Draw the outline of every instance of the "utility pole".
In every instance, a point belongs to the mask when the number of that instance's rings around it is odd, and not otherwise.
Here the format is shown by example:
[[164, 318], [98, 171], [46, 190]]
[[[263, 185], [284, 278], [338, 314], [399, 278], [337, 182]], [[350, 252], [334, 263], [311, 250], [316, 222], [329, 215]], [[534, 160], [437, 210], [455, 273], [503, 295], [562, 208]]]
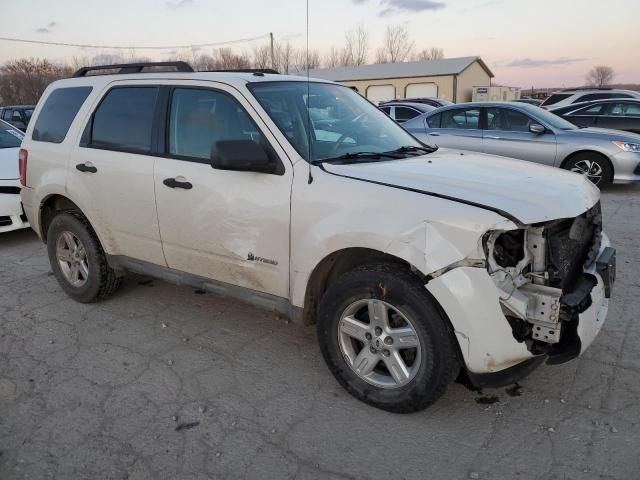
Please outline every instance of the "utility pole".
[[273, 34], [274, 33], [270, 32], [270, 45], [271, 59], [271, 63], [272, 67], [275, 71], [276, 68], [275, 61], [274, 42], [274, 39]]

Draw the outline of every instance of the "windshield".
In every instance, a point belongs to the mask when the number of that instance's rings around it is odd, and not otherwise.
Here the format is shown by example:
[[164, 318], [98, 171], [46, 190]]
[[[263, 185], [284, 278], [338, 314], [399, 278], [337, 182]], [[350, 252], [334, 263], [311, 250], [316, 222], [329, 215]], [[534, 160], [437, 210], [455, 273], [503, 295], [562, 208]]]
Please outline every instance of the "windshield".
[[535, 106], [531, 106], [535, 110], [535, 114], [538, 118], [552, 127], [564, 130], [570, 130], [577, 129], [578, 127], [558, 116], [552, 113]]
[[23, 136], [22, 132], [8, 124], [0, 121], [0, 148], [15, 148], [20, 147], [22, 140]]
[[[424, 148], [421, 144], [392, 120], [383, 112], [348, 87], [333, 84], [294, 82], [262, 82], [250, 84], [249, 88], [277, 126], [303, 158], [312, 162], [364, 153], [374, 155], [401, 149]], [[385, 160], [403, 157], [399, 155], [395, 157], [385, 157]]]

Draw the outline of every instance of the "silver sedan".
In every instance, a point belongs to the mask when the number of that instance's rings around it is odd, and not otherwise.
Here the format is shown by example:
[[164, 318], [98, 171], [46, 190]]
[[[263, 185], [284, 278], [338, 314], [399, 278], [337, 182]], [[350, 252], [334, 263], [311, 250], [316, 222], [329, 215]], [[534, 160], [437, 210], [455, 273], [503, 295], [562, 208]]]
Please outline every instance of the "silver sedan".
[[640, 182], [640, 135], [621, 131], [592, 128], [579, 128], [555, 115], [532, 105], [513, 102], [484, 102], [459, 104], [440, 108], [403, 123], [403, 127], [425, 143], [442, 147], [480, 152], [540, 163], [565, 169], [585, 175], [600, 188], [609, 183], [625, 183]]

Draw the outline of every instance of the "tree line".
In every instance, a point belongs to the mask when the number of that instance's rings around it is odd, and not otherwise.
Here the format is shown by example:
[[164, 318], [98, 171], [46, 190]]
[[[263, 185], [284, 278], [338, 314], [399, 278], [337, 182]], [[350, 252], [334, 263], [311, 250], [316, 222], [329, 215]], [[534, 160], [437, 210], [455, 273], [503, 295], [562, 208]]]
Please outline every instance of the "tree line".
[[[315, 49], [296, 48], [290, 41], [275, 41], [272, 49], [270, 43], [255, 46], [249, 51], [238, 52], [228, 48], [221, 48], [204, 51], [196, 49], [172, 53], [166, 60], [179, 60], [187, 62], [197, 71], [256, 68], [261, 69], [272, 68], [284, 74], [300, 74], [308, 69], [363, 65], [371, 62], [380, 63], [387, 63], [445, 58], [443, 49], [435, 47], [417, 50], [405, 25], [388, 25], [381, 46], [373, 51], [368, 31], [361, 24], [345, 33], [342, 45], [338, 47], [332, 46], [324, 55]], [[45, 58], [25, 58], [8, 61], [0, 67], [0, 105], [19, 104], [35, 104], [48, 84], [59, 79], [69, 77], [74, 71], [83, 66], [104, 65], [133, 62], [149, 62], [153, 59], [138, 55], [134, 50], [120, 54], [100, 54], [93, 56], [74, 57], [65, 64], [54, 63]]]

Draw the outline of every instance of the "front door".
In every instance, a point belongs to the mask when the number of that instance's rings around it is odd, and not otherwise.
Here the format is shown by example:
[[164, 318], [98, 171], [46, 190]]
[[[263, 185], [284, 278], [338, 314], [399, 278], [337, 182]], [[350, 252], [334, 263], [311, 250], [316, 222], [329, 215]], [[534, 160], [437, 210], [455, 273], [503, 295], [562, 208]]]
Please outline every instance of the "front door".
[[499, 107], [488, 107], [486, 111], [486, 128], [483, 135], [483, 152], [496, 155], [535, 162], [553, 166], [556, 158], [556, 138], [554, 133], [548, 130], [544, 133], [534, 133], [530, 131], [530, 125], [539, 123], [534, 119], [515, 109]]
[[[190, 87], [174, 86], [169, 89], [164, 155], [156, 160], [155, 175], [156, 198], [163, 249], [169, 267], [196, 275], [282, 297], [288, 297], [290, 202], [292, 179], [291, 164], [246, 100], [222, 85], [207, 89], [204, 85]], [[280, 164], [277, 174], [213, 169], [209, 160], [216, 154], [216, 142], [222, 140], [252, 140], [264, 146]]]

